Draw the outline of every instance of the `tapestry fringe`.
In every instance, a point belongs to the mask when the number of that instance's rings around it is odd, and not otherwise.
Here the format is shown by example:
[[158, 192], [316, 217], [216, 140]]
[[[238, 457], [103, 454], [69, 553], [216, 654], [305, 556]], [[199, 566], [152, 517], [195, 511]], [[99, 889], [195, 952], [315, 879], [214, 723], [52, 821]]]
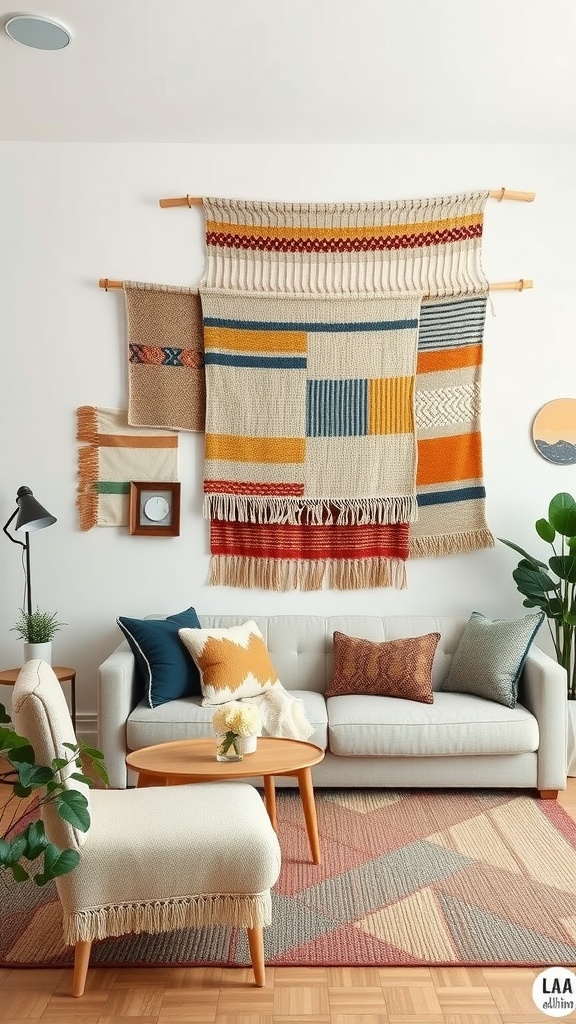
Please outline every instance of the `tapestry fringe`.
[[77, 429], [76, 440], [94, 444], [98, 443], [98, 429], [97, 408], [92, 406], [82, 406], [77, 409]]
[[[99, 464], [98, 447], [92, 442], [78, 449], [78, 482], [76, 502], [78, 513], [80, 529], [84, 531], [97, 526], [98, 506], [98, 496], [97, 487]], [[96, 409], [91, 407], [84, 407], [78, 410], [78, 435], [80, 440], [87, 439], [92, 431], [92, 411], [94, 414], [94, 424], [96, 420]], [[81, 429], [87, 436], [79, 437]]]
[[353, 560], [313, 560], [261, 559], [242, 556], [226, 556], [220, 555], [211, 557], [209, 584], [215, 585], [283, 591], [299, 589], [303, 591], [320, 590], [325, 580], [331, 589], [364, 589], [384, 587], [406, 588], [406, 578], [405, 561], [398, 559], [372, 558]]
[[424, 557], [435, 557], [452, 554], [465, 553], [495, 547], [495, 540], [491, 532], [487, 528], [444, 535], [414, 536], [409, 539], [410, 558]]
[[108, 905], [76, 912], [64, 912], [63, 921], [64, 941], [68, 946], [80, 941], [88, 941], [141, 932], [156, 933], [185, 928], [197, 928], [206, 925], [216, 924], [233, 927], [256, 927], [269, 925], [271, 921], [271, 898], [269, 890], [258, 894], [235, 894], [201, 895], [182, 898]]
[[417, 521], [418, 508], [415, 496], [396, 496], [377, 498], [349, 499], [276, 498], [267, 496], [250, 496], [226, 494], [204, 494], [204, 517], [208, 519], [266, 524], [311, 525], [358, 525], [375, 524], [384, 525]]

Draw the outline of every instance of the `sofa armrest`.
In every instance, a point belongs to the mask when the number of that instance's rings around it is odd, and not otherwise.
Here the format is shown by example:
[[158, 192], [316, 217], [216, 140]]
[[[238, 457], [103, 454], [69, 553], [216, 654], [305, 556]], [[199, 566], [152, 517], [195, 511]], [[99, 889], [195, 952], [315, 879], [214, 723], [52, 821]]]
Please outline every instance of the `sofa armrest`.
[[567, 695], [565, 670], [552, 658], [536, 646], [532, 645], [527, 656], [520, 682], [519, 693], [519, 701], [534, 715], [538, 722], [540, 739], [538, 753], [537, 786], [538, 790], [554, 790], [566, 788], [566, 718], [567, 714], [566, 701]]
[[103, 752], [111, 788], [127, 788], [127, 771], [125, 759], [127, 753], [126, 732], [126, 723], [129, 715], [138, 701], [136, 678], [136, 665], [134, 657], [127, 642], [123, 641], [99, 667], [98, 674], [98, 719], [99, 747]]

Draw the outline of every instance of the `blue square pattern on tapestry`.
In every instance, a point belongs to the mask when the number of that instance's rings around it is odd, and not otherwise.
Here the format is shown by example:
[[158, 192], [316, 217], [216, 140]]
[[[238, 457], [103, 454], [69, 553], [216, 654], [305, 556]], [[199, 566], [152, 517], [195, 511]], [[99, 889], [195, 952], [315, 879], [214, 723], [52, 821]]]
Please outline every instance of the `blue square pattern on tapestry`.
[[454, 654], [448, 675], [439, 688], [444, 691], [473, 694], [512, 708], [516, 706], [518, 695], [518, 682], [522, 668], [532, 642], [545, 617], [543, 612], [528, 615], [518, 620], [493, 620], [477, 612], [473, 612], [465, 627], [461, 640]]
[[186, 610], [163, 619], [137, 619], [120, 616], [116, 621], [126, 638], [135, 657], [138, 675], [149, 706], [153, 708], [172, 700], [191, 695], [201, 695], [200, 679], [198, 670], [179, 638], [178, 630], [182, 628], [200, 628], [201, 624], [194, 608], [190, 607]]

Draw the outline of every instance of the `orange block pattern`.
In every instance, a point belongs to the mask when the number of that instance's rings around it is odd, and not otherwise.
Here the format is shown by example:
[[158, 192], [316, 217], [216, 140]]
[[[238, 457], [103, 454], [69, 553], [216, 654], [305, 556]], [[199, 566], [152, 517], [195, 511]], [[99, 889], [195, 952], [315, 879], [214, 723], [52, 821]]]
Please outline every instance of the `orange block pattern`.
[[482, 478], [482, 465], [481, 436], [480, 432], [462, 434], [430, 439], [419, 439], [418, 447], [417, 485], [436, 484], [464, 480], [477, 479]]

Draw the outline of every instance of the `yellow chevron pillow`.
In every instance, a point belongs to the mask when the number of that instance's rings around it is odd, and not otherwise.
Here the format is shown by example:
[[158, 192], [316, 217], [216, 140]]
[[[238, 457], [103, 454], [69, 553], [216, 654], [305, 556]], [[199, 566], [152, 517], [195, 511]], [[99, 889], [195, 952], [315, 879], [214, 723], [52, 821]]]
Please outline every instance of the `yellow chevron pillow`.
[[192, 657], [199, 671], [203, 697], [202, 706], [209, 706], [258, 695], [274, 686], [279, 680], [273, 665], [263, 637], [255, 622], [251, 620], [241, 625], [225, 628], [200, 629], [184, 628], [179, 630], [179, 637]]

